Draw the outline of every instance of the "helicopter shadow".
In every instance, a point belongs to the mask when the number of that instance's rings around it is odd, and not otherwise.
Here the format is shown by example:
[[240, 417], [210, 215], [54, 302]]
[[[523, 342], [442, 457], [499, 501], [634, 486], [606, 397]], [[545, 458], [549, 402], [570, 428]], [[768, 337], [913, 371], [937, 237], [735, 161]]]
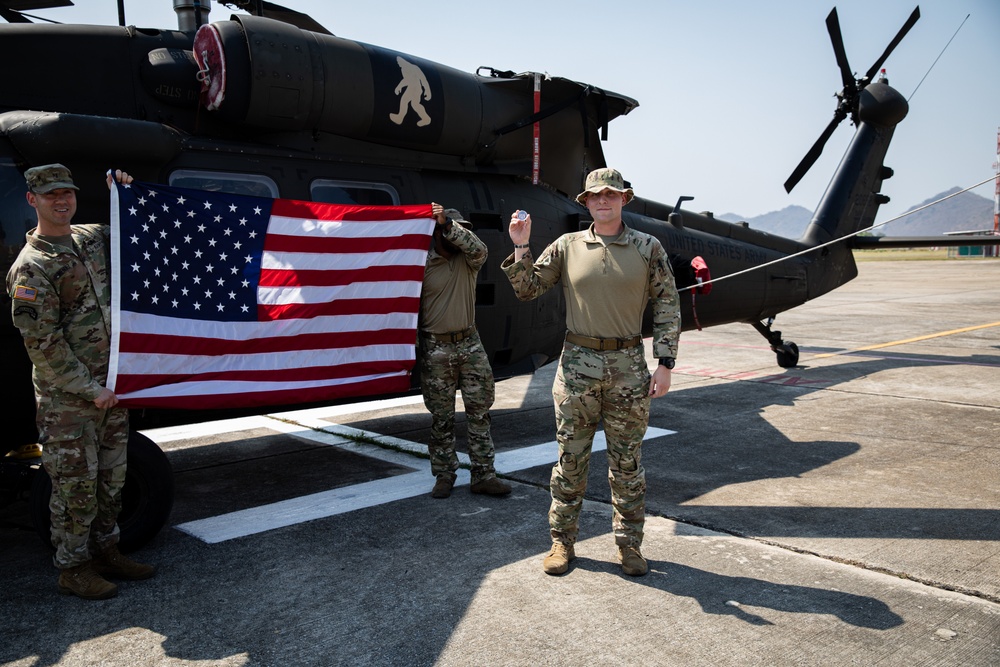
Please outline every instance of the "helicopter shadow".
[[[432, 664], [440, 658], [474, 601], [482, 582], [499, 570], [525, 561], [534, 571], [548, 539], [546, 523], [548, 465], [514, 474], [532, 483], [495, 504], [459, 491], [445, 503], [422, 497], [211, 545], [169, 529], [135, 557], [157, 563], [161, 572], [150, 582], [124, 583], [121, 597], [101, 605], [55, 595], [50, 567], [35, 540], [23, 539], [5, 554], [12, 559], [5, 575], [11, 641], [0, 657], [34, 657], [39, 665], [59, 664], [90, 639], [126, 636], [143, 652], [193, 660], [234, 660], [242, 654], [252, 664], [373, 664], [373, 656], [393, 657], [395, 664]], [[786, 535], [924, 537], [895, 526], [902, 510], [884, 507], [759, 507], [749, 497], [741, 505], [704, 507], [686, 504], [713, 491], [768, 479], [793, 479], [861, 452], [861, 442], [831, 439], [794, 441], [770, 422], [774, 408], [812, 409], [802, 401], [832, 385], [766, 381], [713, 381], [678, 386], [667, 401], [654, 403], [653, 425], [678, 431], [644, 447], [650, 513], [734, 532]], [[773, 614], [832, 615], [848, 626], [886, 632], [903, 625], [903, 618], [880, 597], [751, 576], [731, 576], [680, 562], [652, 559], [648, 576], [635, 581], [668, 595], [697, 601], [708, 621], [728, 615], [754, 627], [778, 623]], [[493, 415], [497, 447], [514, 446], [512, 434], [530, 430], [529, 437], [553, 438], [550, 367], [530, 378], [521, 405], [503, 401]], [[219, 488], [208, 474], [228, 453], [218, 450], [174, 454], [183, 491], [178, 517], [217, 511], [209, 501], [245, 493], [255, 477], [240, 472], [241, 485]], [[305, 464], [316, 469], [315, 487], [349, 464], [366, 474], [360, 461], [267, 436], [254, 445], [252, 467], [263, 483], [276, 474], [275, 451], [293, 453], [306, 463], [288, 467], [287, 487]], [[923, 359], [853, 359], [832, 369], [799, 367], [786, 372], [787, 377], [843, 381], [889, 369], [928, 363]], [[957, 539], [1000, 539], [995, 510], [955, 510], [960, 516], [948, 522]], [[417, 409], [361, 425], [424, 437], [428, 416]], [[607, 502], [606, 456], [594, 455], [587, 498]], [[581, 522], [581, 538], [610, 539], [605, 512]], [[573, 567], [620, 578], [618, 564], [579, 557]], [[907, 519], [934, 522], [932, 510], [906, 507]], [[54, 619], [40, 643], [32, 618]], [[996, 364], [1000, 359], [991, 356], [970, 361]], [[76, 621], [85, 612], [88, 624]]]
[[[736, 534], [787, 537], [825, 537], [978, 540], [1000, 541], [1000, 510], [968, 503], [953, 495], [964, 472], [973, 472], [977, 446], [986, 457], [991, 443], [970, 441], [953, 427], [954, 419], [985, 419], [979, 432], [997, 432], [1000, 424], [994, 410], [972, 406], [942, 406], [958, 413], [930, 419], [925, 401], [903, 401], [874, 405], [875, 398], [843, 391], [843, 384], [875, 376], [878, 372], [949, 365], [1000, 366], [1000, 354], [961, 356], [888, 354], [843, 357], [842, 363], [803, 365], [771, 375], [759, 374], [756, 379], [733, 381], [718, 377], [677, 386], [665, 398], [653, 402], [650, 425], [678, 433], [645, 443], [642, 452], [647, 481], [647, 512]], [[596, 453], [592, 459], [586, 498], [610, 504], [606, 456]], [[547, 467], [517, 473], [512, 477], [544, 486], [549, 481]], [[914, 503], [909, 499], [937, 486], [937, 505]], [[885, 497], [878, 485], [900, 484], [892, 503], [871, 500]], [[816, 434], [855, 434], [857, 439], [810, 438]], [[949, 447], [960, 450], [964, 458], [948, 456]], [[818, 472], [828, 467], [838, 472]]]

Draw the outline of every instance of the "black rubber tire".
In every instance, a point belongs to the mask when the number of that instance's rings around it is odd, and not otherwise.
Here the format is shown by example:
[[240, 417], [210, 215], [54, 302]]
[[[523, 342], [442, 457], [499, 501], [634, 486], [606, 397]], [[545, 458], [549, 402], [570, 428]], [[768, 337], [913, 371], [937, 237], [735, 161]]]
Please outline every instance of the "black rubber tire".
[[788, 342], [783, 345], [783, 349], [777, 351], [777, 362], [780, 367], [785, 368], [791, 368], [798, 365], [799, 357], [799, 351], [797, 345], [793, 342]]
[[[129, 436], [126, 480], [122, 493], [123, 506], [118, 521], [121, 533], [119, 547], [124, 552], [137, 549], [151, 541], [167, 522], [173, 505], [174, 491], [173, 471], [168, 459], [161, 449], [147, 437], [133, 430]], [[29, 502], [30, 510], [36, 531], [45, 544], [51, 544], [49, 502], [52, 487], [50, 477], [41, 468], [33, 480]]]

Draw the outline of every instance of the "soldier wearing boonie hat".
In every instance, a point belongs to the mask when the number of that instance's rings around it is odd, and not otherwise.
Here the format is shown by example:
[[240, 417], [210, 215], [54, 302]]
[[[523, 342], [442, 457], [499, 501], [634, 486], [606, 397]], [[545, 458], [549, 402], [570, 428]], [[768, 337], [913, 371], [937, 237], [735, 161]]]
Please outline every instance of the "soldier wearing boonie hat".
[[610, 168], [602, 168], [591, 171], [587, 176], [584, 191], [577, 195], [576, 201], [585, 206], [587, 197], [591, 193], [595, 194], [608, 189], [625, 194], [624, 204], [628, 204], [634, 198], [634, 193], [631, 187], [626, 188], [623, 177], [617, 170]]
[[489, 360], [475, 325], [476, 284], [478, 275], [488, 256], [487, 246], [474, 232], [458, 211], [432, 202], [432, 215], [435, 219], [434, 243], [428, 253], [422, 286], [417, 350], [422, 396], [432, 419], [428, 452], [435, 483], [430, 496], [441, 499], [450, 497], [456, 479], [459, 462], [456, 450], [455, 426], [456, 394], [461, 391], [465, 413], [472, 493], [506, 497], [512, 488], [495, 476], [495, 449], [491, 433], [491, 419], [489, 411], [495, 401], [495, 382]]
[[[563, 234], [533, 260], [529, 244], [532, 217], [512, 215], [508, 229], [516, 251], [501, 264], [519, 299], [532, 300], [560, 282], [565, 293], [567, 334], [553, 387], [559, 457], [551, 473], [549, 521], [552, 548], [543, 561], [543, 571], [554, 576], [566, 572], [573, 557], [594, 435], [602, 420], [605, 430], [613, 512], [613, 530], [623, 573], [632, 576], [645, 575], [649, 568], [640, 551], [644, 526], [645, 475], [641, 463], [641, 443], [648, 426], [650, 400], [668, 392], [680, 328], [678, 298], [673, 274], [665, 251], [656, 237], [627, 227], [622, 218], [622, 209], [635, 195], [617, 170], [602, 167], [589, 173], [577, 201], [587, 207], [594, 221], [588, 230]], [[642, 343], [642, 318], [649, 301], [653, 312], [653, 353], [661, 363], [650, 375]]]
[[28, 169], [25, 173], [25, 178], [30, 191], [37, 194], [44, 194], [57, 189], [67, 189], [80, 190], [73, 182], [70, 170], [62, 164], [55, 163]]
[[[110, 360], [111, 334], [110, 266], [107, 249], [110, 231], [108, 225], [71, 223], [76, 210], [76, 190], [70, 170], [60, 163], [29, 168], [25, 173], [28, 203], [36, 210], [37, 226], [26, 234], [25, 243], [7, 275], [7, 288], [12, 304], [12, 317], [34, 367], [32, 375], [37, 406], [37, 422], [44, 469], [52, 479], [52, 493], [49, 504], [52, 542], [56, 549], [52, 560], [59, 570], [58, 591], [87, 599], [105, 599], [117, 595], [118, 589], [108, 578], [144, 579], [153, 575], [155, 568], [126, 559], [118, 549], [120, 530], [117, 524], [126, 469], [129, 414], [106, 385]], [[132, 181], [128, 174], [118, 171], [113, 177], [124, 184]]]

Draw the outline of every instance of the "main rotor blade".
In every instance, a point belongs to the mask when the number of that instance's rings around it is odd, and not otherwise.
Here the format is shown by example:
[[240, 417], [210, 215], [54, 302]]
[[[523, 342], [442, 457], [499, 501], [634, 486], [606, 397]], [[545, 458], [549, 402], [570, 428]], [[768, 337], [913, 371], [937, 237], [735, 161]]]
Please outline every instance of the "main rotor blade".
[[894, 39], [890, 43], [878, 60], [871, 67], [866, 73], [865, 80], [870, 81], [877, 71], [878, 72], [882, 65], [891, 53], [917, 21], [920, 18], [919, 5], [913, 11]]
[[844, 90], [853, 89], [857, 86], [848, 62], [844, 46], [836, 7], [834, 7], [826, 19], [826, 24], [833, 46], [837, 63], [841, 73]]
[[834, 117], [826, 127], [820, 136], [800, 162], [789, 177], [784, 184], [786, 193], [790, 193], [795, 186], [807, 172], [815, 162], [821, 154], [826, 143], [838, 125], [846, 117], [838, 111]]
[[263, 16], [269, 18], [287, 23], [301, 29], [328, 35], [333, 35], [330, 31], [313, 19], [310, 15], [264, 0], [261, 4], [263, 8]]

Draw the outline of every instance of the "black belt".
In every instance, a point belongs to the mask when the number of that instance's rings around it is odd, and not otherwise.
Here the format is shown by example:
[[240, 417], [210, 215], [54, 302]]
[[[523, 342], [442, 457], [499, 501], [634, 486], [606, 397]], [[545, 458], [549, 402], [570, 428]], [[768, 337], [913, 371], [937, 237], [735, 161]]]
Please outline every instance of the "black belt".
[[576, 345], [599, 351], [609, 351], [626, 349], [634, 347], [640, 344], [642, 340], [641, 335], [637, 335], [627, 338], [599, 338], [584, 336], [572, 333], [566, 333], [566, 341]]
[[439, 342], [450, 343], [455, 343], [465, 339], [473, 335], [476, 331], [476, 327], [474, 325], [464, 330], [454, 332], [444, 333], [422, 332], [425, 335], [434, 339]]

